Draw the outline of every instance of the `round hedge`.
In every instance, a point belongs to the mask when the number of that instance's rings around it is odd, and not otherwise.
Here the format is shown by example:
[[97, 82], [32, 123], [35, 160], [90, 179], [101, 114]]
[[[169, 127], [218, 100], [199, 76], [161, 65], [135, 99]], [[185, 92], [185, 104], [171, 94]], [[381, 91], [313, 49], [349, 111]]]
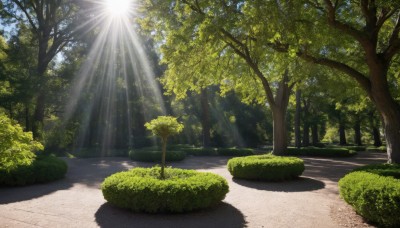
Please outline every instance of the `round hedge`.
[[236, 178], [247, 179], [259, 180], [272, 181], [280, 181], [292, 179], [299, 177], [303, 172], [305, 168], [304, 165], [304, 161], [301, 159], [293, 157], [285, 157], [275, 156], [271, 154], [263, 155], [252, 156], [233, 158], [228, 161], [228, 169], [232, 176]]
[[9, 171], [4, 170], [0, 169], [0, 185], [5, 186], [20, 186], [37, 183], [44, 183], [60, 179], [64, 177], [68, 169], [67, 165], [65, 161], [53, 156], [37, 156], [35, 160], [29, 165], [21, 165]]
[[339, 181], [339, 189], [341, 197], [348, 203], [361, 215], [366, 219], [377, 224], [382, 227], [400, 227], [400, 165], [380, 164], [378, 165], [369, 165], [354, 170]]
[[[162, 158], [162, 153], [161, 151], [153, 150], [132, 150], [130, 151], [129, 152], [129, 156], [132, 160], [136, 161], [151, 162], [160, 162]], [[186, 155], [186, 153], [182, 151], [167, 151], [166, 154], [166, 161], [181, 161], [185, 159]]]
[[225, 179], [215, 174], [195, 171], [172, 168], [165, 168], [166, 179], [160, 179], [160, 167], [154, 167], [152, 168], [135, 168], [128, 171], [116, 173], [106, 178], [102, 184], [101, 188], [105, 199], [111, 204], [118, 207], [129, 209], [136, 212], [146, 212], [150, 213], [165, 212], [184, 212], [209, 207], [218, 203], [224, 199], [229, 190], [229, 187]]

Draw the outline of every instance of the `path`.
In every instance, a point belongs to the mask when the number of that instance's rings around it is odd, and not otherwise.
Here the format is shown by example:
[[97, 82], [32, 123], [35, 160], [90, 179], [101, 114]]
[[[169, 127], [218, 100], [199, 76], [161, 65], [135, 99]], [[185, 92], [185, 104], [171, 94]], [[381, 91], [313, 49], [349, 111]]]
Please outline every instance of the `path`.
[[203, 171], [209, 171], [224, 176], [229, 182], [230, 190], [222, 204], [209, 210], [185, 214], [174, 215], [166, 214], [158, 215], [136, 214], [110, 206], [103, 198], [99, 187], [104, 178], [115, 172], [138, 166], [149, 166], [153, 164], [133, 162], [125, 158], [66, 159], [69, 166], [69, 170], [65, 179], [48, 184], [14, 188], [0, 188], [0, 227], [130, 227], [187, 227], [191, 228], [202, 227], [212, 228], [237, 227], [369, 227], [338, 196], [337, 181], [346, 173], [353, 168], [360, 165], [385, 161], [385, 154], [371, 153], [360, 153], [357, 157], [336, 159], [308, 158], [303, 158], [306, 163], [306, 170], [301, 179], [289, 182], [275, 183], [255, 182], [240, 180], [233, 180], [226, 168], [227, 157], [188, 157], [184, 161], [168, 164], [175, 167], [192, 168]]

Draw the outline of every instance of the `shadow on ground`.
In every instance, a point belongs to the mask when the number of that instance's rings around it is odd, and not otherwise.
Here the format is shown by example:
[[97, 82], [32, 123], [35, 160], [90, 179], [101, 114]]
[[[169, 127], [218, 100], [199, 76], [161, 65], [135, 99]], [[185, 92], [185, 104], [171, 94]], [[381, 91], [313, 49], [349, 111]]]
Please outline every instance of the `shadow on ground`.
[[288, 192], [297, 192], [312, 191], [322, 189], [326, 186], [322, 181], [304, 177], [299, 178], [294, 180], [281, 182], [266, 182], [258, 181], [244, 180], [235, 178], [231, 179], [236, 183], [243, 186], [254, 189], [267, 191]]
[[205, 210], [182, 214], [155, 214], [135, 213], [125, 210], [113, 207], [108, 203], [104, 203], [98, 210], [95, 215], [96, 222], [101, 227], [109, 228], [114, 227], [150, 227], [197, 228], [197, 227], [201, 228], [205, 227], [210, 228], [219, 228], [223, 227], [238, 228], [246, 227], [246, 222], [243, 214], [237, 209], [231, 205], [226, 203], [222, 203], [215, 207]]
[[65, 190], [71, 188], [72, 184], [65, 179], [61, 179], [63, 180], [58, 180], [54, 182], [42, 184], [37, 184], [19, 187], [0, 187], [0, 204], [5, 204], [29, 200], [47, 195], [53, 192], [61, 190]]

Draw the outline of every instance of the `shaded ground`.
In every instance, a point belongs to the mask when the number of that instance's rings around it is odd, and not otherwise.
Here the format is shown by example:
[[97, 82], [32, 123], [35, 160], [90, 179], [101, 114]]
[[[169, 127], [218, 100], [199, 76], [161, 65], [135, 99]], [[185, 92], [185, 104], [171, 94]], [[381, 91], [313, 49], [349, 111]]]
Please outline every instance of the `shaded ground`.
[[346, 173], [357, 166], [385, 161], [386, 155], [381, 153], [361, 153], [353, 158], [328, 159], [322, 158], [303, 158], [306, 163], [306, 170], [300, 179], [289, 182], [275, 183], [255, 182], [233, 179], [226, 168], [227, 157], [188, 157], [184, 161], [168, 164], [176, 167], [189, 168], [216, 173], [225, 177], [229, 181], [230, 191], [222, 204], [211, 209], [187, 214], [176, 215], [170, 214], [152, 215], [133, 213], [110, 206], [103, 198], [99, 187], [104, 178], [116, 172], [139, 166], [152, 166], [152, 163], [133, 162], [126, 158], [116, 158], [66, 159], [69, 165], [69, 170], [65, 179], [48, 184], [13, 188], [0, 188], [0, 227], [174, 227], [230, 227], [370, 227], [339, 198], [338, 194], [337, 181]]

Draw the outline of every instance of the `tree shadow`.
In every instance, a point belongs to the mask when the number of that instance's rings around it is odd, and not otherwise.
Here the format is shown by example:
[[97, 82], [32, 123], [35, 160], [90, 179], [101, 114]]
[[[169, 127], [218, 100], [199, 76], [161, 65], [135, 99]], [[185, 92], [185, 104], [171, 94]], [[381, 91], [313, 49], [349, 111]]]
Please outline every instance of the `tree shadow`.
[[70, 188], [73, 186], [71, 182], [65, 178], [64, 179], [58, 180], [53, 182], [41, 184], [36, 184], [24, 186], [12, 187], [0, 187], [0, 204], [7, 204], [17, 202], [19, 202], [41, 197], [60, 190], [65, 190]]
[[246, 227], [246, 222], [243, 214], [237, 209], [231, 205], [226, 203], [222, 203], [214, 207], [208, 209], [182, 214], [156, 214], [134, 213], [130, 211], [114, 207], [108, 203], [104, 203], [95, 214], [95, 219], [98, 225], [105, 228], [112, 227], [159, 227], [188, 228], [186, 227], [194, 228], [198, 227], [217, 228], [223, 227], [238, 228]]
[[233, 182], [246, 187], [253, 188], [259, 190], [269, 191], [284, 192], [296, 192], [313, 191], [325, 188], [325, 184], [321, 181], [305, 177], [301, 177], [294, 180], [281, 182], [269, 182], [255, 181], [233, 178]]

